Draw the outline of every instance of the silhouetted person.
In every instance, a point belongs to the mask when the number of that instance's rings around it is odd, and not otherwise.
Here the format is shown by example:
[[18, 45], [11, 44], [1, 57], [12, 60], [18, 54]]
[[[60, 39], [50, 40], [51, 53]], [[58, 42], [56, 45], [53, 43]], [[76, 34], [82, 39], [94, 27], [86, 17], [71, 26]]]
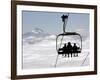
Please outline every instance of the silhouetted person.
[[73, 49], [74, 57], [76, 52], [77, 55], [75, 56], [78, 56], [78, 46], [77, 48], [76, 43], [74, 43]]
[[67, 48], [68, 56], [68, 58], [70, 53], [72, 58], [72, 46], [70, 42], [68, 42]]
[[66, 58], [66, 49], [67, 47], [65, 42], [63, 49], [63, 56], [64, 54]]

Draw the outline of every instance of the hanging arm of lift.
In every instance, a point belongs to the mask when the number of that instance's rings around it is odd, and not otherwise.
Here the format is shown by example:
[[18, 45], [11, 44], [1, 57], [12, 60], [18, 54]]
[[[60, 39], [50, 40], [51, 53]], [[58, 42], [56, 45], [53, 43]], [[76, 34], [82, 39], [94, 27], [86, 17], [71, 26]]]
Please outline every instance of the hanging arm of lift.
[[68, 15], [65, 15], [61, 16], [63, 24], [63, 33], [67, 32], [65, 31], [67, 22], [68, 20], [69, 12]]

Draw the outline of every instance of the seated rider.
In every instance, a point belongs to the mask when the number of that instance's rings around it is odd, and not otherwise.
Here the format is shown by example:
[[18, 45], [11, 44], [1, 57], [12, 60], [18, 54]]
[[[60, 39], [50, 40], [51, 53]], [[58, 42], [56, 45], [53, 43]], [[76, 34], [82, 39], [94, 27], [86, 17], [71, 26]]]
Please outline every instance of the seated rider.
[[75, 56], [78, 56], [78, 47], [77, 47], [75, 42], [73, 47], [72, 47], [74, 55], [74, 57], [76, 52], [77, 55]]
[[68, 56], [68, 58], [70, 53], [72, 58], [72, 47], [71, 42], [68, 42], [67, 48]]
[[66, 44], [66, 42], [63, 47], [63, 54], [61, 55], [64, 55], [64, 53], [66, 58], [66, 51], [67, 51], [66, 48], [67, 50]]

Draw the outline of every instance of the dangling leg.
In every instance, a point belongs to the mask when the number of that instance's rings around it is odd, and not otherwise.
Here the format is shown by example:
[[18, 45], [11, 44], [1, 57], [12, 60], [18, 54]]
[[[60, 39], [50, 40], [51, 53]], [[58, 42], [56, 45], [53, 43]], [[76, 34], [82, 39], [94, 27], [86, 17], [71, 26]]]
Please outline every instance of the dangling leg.
[[74, 56], [75, 58], [75, 52], [73, 52]]
[[77, 55], [76, 56], [78, 57], [78, 53], [76, 53]]
[[71, 56], [72, 58], [72, 54], [71, 52]]
[[61, 55], [64, 56], [64, 54]]
[[66, 53], [67, 58], [68, 57], [68, 53]]
[[65, 56], [66, 58], [66, 54], [65, 52]]
[[68, 59], [69, 57], [69, 52], [68, 54]]
[[75, 58], [75, 54], [74, 52], [74, 56]]

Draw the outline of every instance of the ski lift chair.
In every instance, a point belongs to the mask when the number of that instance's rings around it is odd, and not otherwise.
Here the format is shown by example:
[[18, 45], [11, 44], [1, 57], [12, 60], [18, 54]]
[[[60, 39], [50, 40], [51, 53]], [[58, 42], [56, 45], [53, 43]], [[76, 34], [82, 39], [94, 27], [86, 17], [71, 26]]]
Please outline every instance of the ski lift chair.
[[[77, 52], [73, 52], [72, 50], [72, 53], [81, 53], [82, 47], [82, 39], [81, 35], [75, 32], [67, 32], [65, 33], [59, 34], [56, 39], [56, 48], [58, 55], [63, 54], [64, 54], [63, 48], [58, 48], [58, 37], [63, 36], [61, 37], [68, 36], [75, 36], [76, 35], [80, 37], [80, 41], [81, 45], [80, 44], [77, 50]], [[77, 43], [76, 43], [77, 45], [79, 44]], [[61, 41], [61, 43], [62, 43], [62, 42]], [[67, 44], [67, 43], [66, 42], [66, 44]]]
[[[66, 33], [65, 28], [68, 20], [69, 12], [68, 15], [65, 15], [61, 16], [63, 24], [63, 33], [58, 35], [57, 34], [56, 41], [56, 49], [58, 54], [56, 59], [55, 66], [56, 67], [58, 59], [58, 56], [61, 55], [65, 54], [63, 50], [63, 48], [61, 48], [62, 43], [63, 39], [63, 37], [68, 36], [79, 36], [80, 37], [80, 41], [81, 45], [79, 46], [77, 51], [75, 52], [74, 53], [72, 50], [71, 55], [76, 53], [77, 52], [77, 53], [81, 53], [82, 51], [82, 38], [80, 34], [75, 32], [67, 32]], [[62, 37], [60, 44], [60, 47], [58, 47], [58, 37], [62, 36], [60, 37]], [[76, 44], [77, 44], [77, 43], [76, 42]]]

